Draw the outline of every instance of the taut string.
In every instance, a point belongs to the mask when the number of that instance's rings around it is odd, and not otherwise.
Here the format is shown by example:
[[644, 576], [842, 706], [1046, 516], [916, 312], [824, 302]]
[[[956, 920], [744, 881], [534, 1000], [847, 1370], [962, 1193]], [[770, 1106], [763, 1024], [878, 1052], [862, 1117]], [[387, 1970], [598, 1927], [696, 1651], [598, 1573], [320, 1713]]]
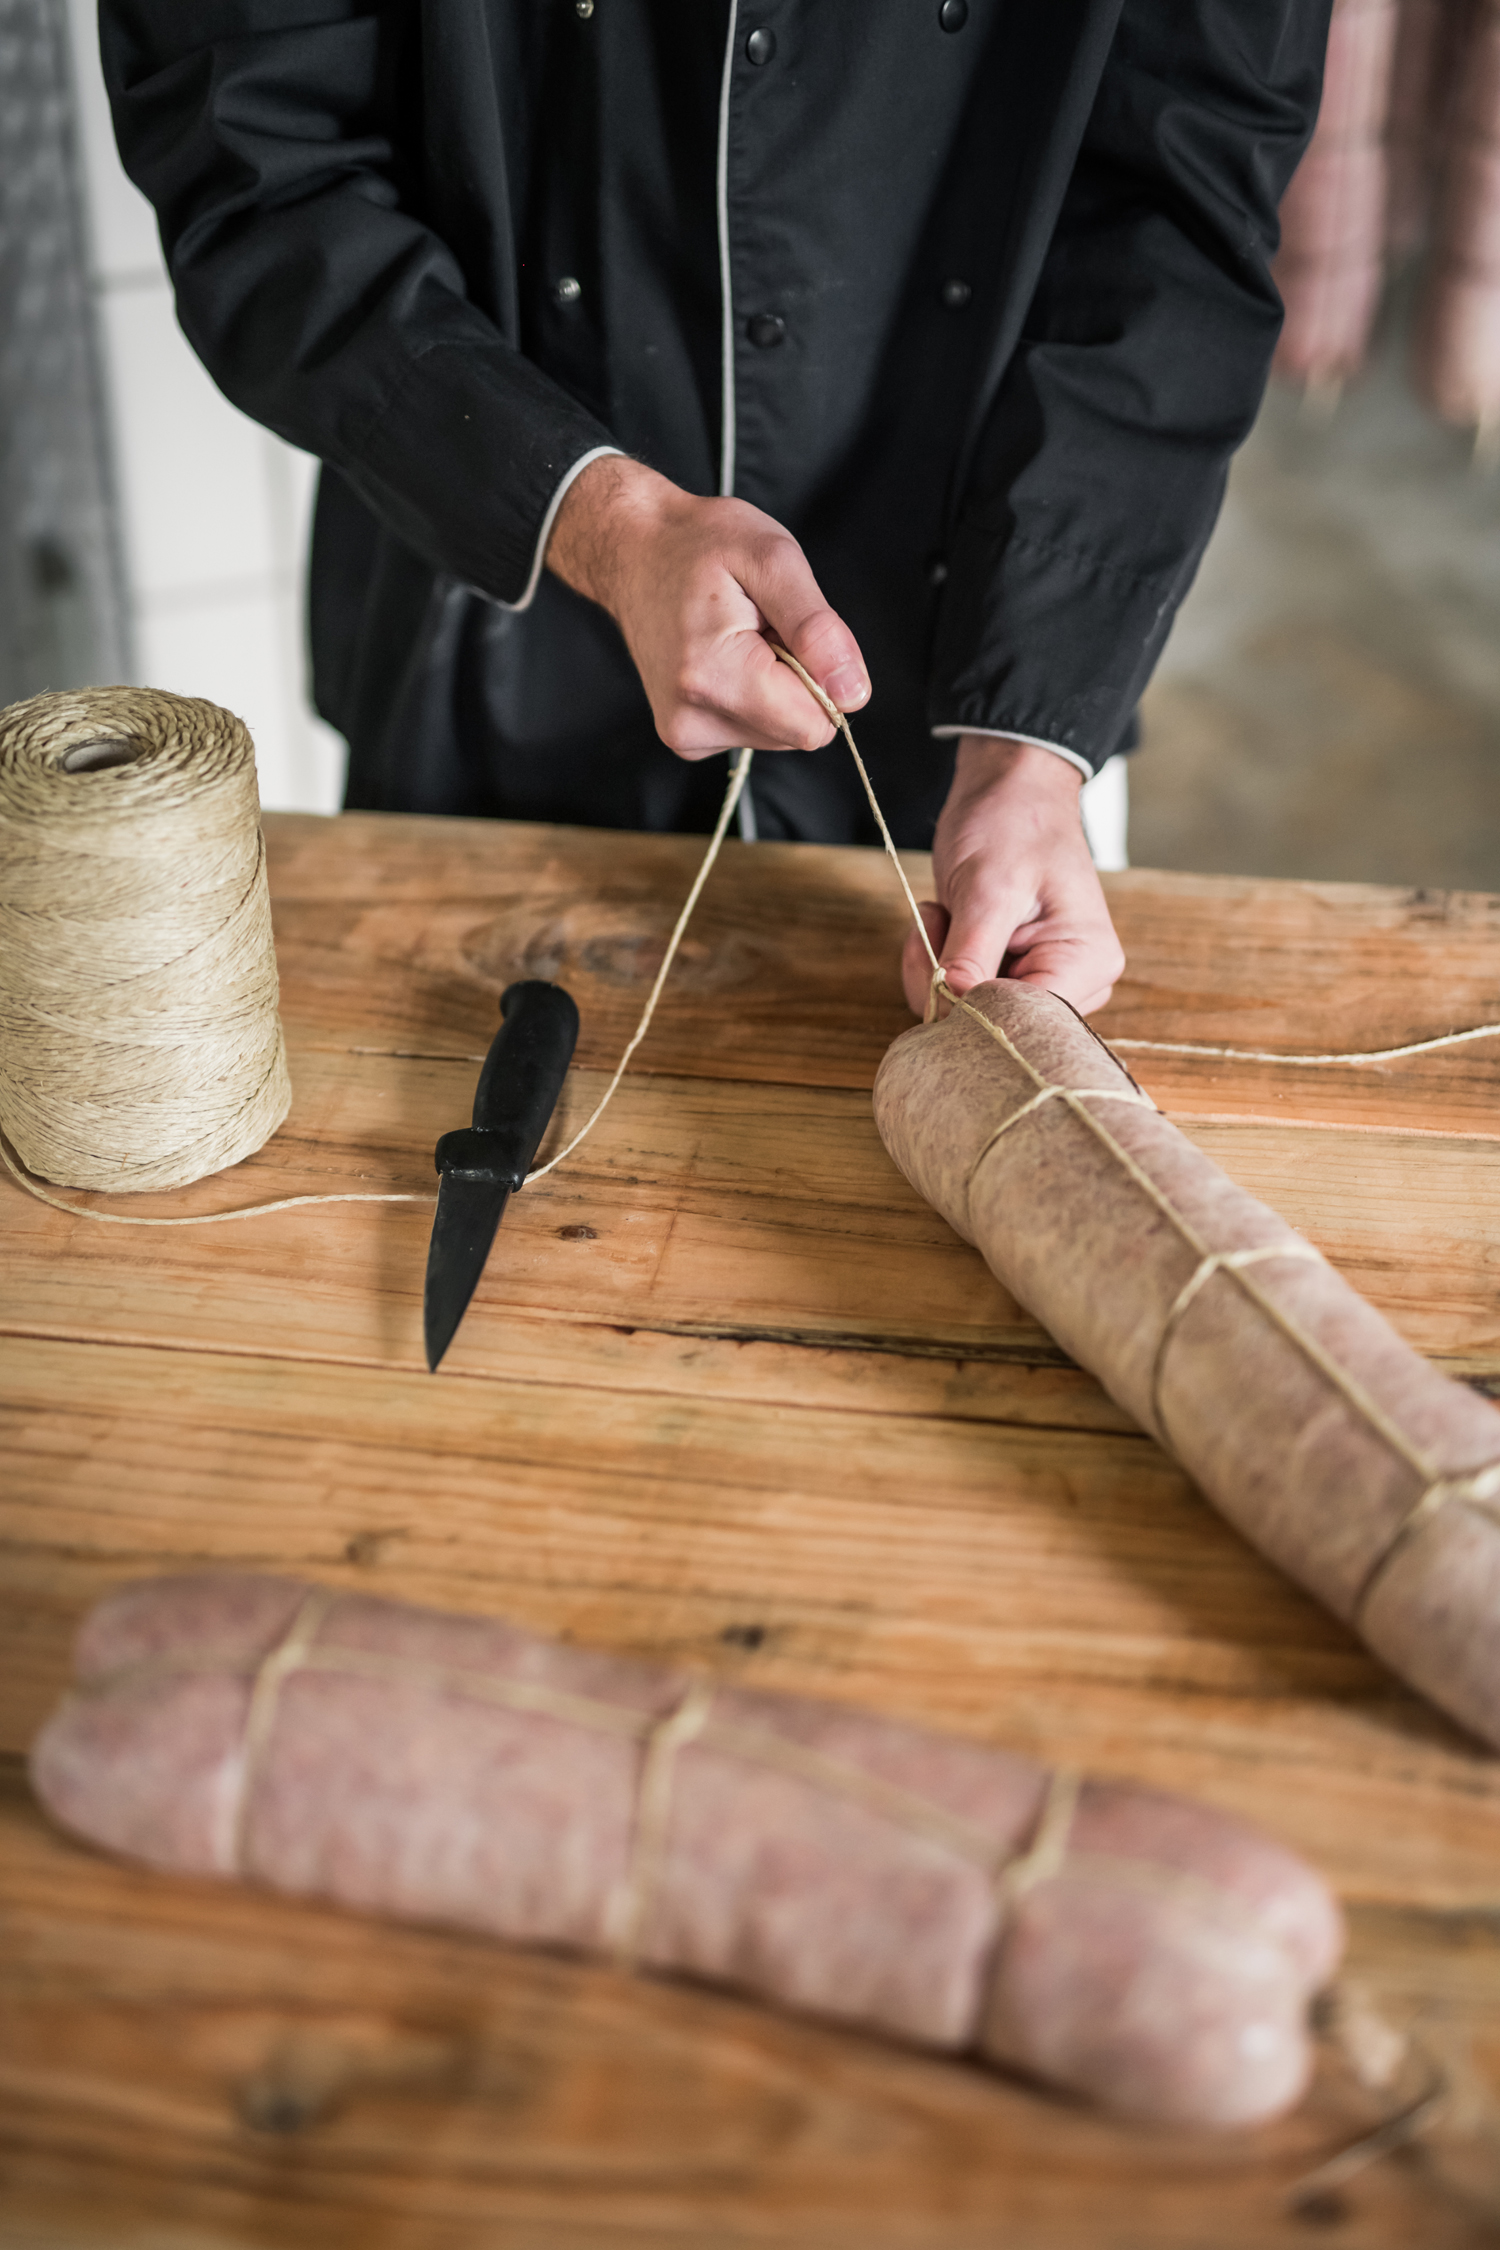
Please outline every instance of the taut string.
[[[754, 753], [746, 746], [735, 756], [719, 815], [636, 1026], [606, 1088], [584, 1124], [558, 1153], [526, 1175], [528, 1186], [563, 1164], [591, 1133], [611, 1103], [632, 1058], [645, 1037], [694, 910], [716, 860], [748, 777]], [[435, 1203], [435, 1195], [417, 1191], [347, 1191], [290, 1196], [222, 1212], [181, 1216], [154, 1216], [109, 1212], [65, 1201], [28, 1173], [0, 1134], [0, 1163], [27, 1192], [54, 1209], [100, 1222], [140, 1226], [193, 1226], [222, 1223], [323, 1203]], [[772, 641], [772, 653], [791, 669], [844, 738], [930, 967], [928, 1021], [941, 995], [996, 1035], [994, 1026], [950, 988], [846, 715], [788, 650]], [[1500, 1022], [1376, 1051], [1306, 1055], [1124, 1037], [1111, 1043], [1112, 1048], [1238, 1061], [1283, 1062], [1316, 1067], [1377, 1063], [1500, 1034]], [[1038, 1087], [1037, 1104], [1058, 1097], [1077, 1110], [1078, 1090], [1049, 1086], [1031, 1073]], [[1132, 1100], [1153, 1108], [1148, 1096], [1104, 1096]], [[998, 1126], [995, 1139], [1018, 1120], [1019, 1113]], [[435, 1060], [484, 1059], [434, 1056]]]

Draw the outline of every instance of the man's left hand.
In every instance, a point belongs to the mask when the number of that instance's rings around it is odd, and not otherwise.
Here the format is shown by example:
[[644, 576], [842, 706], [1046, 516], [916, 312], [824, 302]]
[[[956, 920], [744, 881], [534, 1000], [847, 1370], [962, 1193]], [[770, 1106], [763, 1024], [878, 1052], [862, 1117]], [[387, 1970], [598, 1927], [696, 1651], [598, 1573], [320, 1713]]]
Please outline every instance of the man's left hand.
[[[932, 855], [937, 902], [923, 902], [922, 912], [949, 983], [959, 993], [1002, 974], [1055, 991], [1085, 1015], [1105, 1005], [1124, 966], [1124, 958], [1083, 833], [1079, 802], [1083, 777], [1079, 769], [1044, 747], [970, 734], [960, 739], [953, 784], [937, 824]], [[913, 931], [904, 948], [903, 977], [907, 999], [916, 1013], [925, 1012], [931, 968]]]

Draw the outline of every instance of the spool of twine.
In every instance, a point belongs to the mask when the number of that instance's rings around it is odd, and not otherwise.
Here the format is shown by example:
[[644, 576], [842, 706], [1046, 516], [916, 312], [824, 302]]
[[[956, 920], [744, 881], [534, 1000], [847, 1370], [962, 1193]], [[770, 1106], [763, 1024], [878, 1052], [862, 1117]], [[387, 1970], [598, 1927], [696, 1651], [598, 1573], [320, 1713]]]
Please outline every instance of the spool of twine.
[[211, 703], [152, 690], [117, 687], [40, 695], [0, 713], [0, 1128], [30, 1171], [54, 1183], [100, 1190], [163, 1190], [199, 1179], [254, 1153], [284, 1119], [290, 1103], [252, 741], [242, 721]]

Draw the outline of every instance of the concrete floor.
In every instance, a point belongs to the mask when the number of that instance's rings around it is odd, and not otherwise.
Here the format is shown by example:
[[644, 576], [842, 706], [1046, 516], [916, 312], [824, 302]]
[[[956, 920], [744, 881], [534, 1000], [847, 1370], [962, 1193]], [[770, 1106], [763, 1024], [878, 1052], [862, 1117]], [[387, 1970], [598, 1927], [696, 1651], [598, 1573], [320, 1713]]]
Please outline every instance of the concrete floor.
[[1235, 466], [1223, 516], [1144, 705], [1144, 748], [1131, 762], [1130, 856], [1134, 865], [1500, 890], [1500, 474], [1476, 472], [1466, 438], [1439, 425], [1407, 391], [1404, 344], [1394, 321], [1370, 372], [1323, 421], [1278, 384]]

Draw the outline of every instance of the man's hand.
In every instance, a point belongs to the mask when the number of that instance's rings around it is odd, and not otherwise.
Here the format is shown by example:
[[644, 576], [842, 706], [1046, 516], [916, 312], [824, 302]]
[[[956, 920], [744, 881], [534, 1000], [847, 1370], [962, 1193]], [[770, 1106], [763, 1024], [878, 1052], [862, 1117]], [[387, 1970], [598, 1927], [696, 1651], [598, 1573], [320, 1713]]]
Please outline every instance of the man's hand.
[[565, 496], [547, 549], [546, 565], [570, 587], [603, 606], [618, 624], [646, 689], [659, 735], [678, 755], [693, 761], [736, 747], [813, 750], [832, 740], [833, 727], [789, 669], [773, 656], [764, 636], [768, 627], [841, 709], [855, 711], [869, 699], [869, 681], [854, 637], [825, 601], [797, 542], [771, 518], [741, 500], [695, 498], [639, 462], [608, 456], [586, 467]]
[[[1084, 837], [1078, 801], [1083, 777], [1078, 769], [1044, 748], [971, 734], [960, 739], [953, 785], [937, 824], [933, 856], [938, 903], [924, 902], [921, 911], [951, 986], [959, 993], [1002, 973], [1060, 994], [1084, 1014], [1105, 1005], [1125, 962]], [[903, 951], [903, 976], [908, 1002], [918, 1014], [924, 1011], [932, 971], [914, 932]]]

